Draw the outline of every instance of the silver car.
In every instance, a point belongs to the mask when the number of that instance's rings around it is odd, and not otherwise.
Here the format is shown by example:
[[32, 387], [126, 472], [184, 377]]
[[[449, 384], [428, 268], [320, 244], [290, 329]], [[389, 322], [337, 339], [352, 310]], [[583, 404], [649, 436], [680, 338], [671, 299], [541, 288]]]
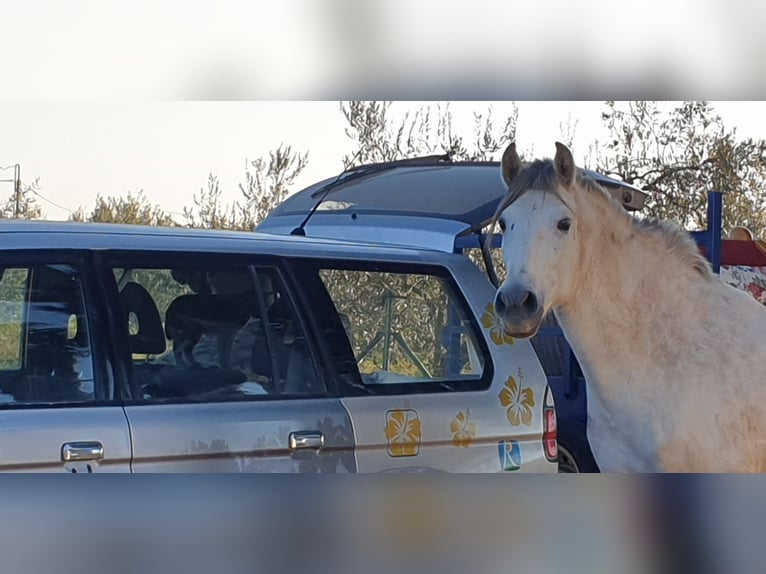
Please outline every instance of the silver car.
[[[480, 196], [455, 200], [444, 217], [376, 208], [356, 209], [333, 196], [347, 176], [286, 201], [255, 234], [69, 223], [4, 221], [0, 226], [0, 469], [6, 471], [128, 472], [556, 472], [556, 414], [546, 376], [530, 343], [507, 338], [492, 308], [494, 289], [484, 273], [455, 246], [471, 229], [463, 212], [481, 220], [492, 207]], [[340, 233], [347, 226], [350, 234], [342, 241], [321, 237]], [[439, 162], [432, 162], [407, 169], [440, 169]]]

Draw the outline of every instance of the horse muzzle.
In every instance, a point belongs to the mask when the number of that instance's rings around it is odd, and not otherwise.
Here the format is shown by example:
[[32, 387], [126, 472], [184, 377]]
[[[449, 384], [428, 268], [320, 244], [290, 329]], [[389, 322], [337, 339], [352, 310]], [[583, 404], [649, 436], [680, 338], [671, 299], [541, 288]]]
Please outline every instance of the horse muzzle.
[[502, 287], [498, 290], [495, 300], [495, 308], [496, 312], [503, 322], [504, 328], [507, 334], [515, 338], [530, 338], [536, 334], [542, 322], [543, 316], [543, 306], [541, 301], [532, 291], [520, 286]]

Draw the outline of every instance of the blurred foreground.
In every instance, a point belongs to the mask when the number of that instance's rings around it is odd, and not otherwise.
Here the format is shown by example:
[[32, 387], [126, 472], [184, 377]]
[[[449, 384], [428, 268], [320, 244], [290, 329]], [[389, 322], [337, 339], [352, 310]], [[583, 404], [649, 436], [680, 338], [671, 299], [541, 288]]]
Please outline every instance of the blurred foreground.
[[634, 478], [610, 476], [552, 477], [453, 477], [411, 475], [361, 478], [271, 477], [192, 477], [74, 478], [65, 482], [42, 478], [6, 479], [2, 504], [4, 530], [0, 543], [4, 572], [113, 573], [183, 572], [224, 574], [244, 572], [381, 573], [408, 572], [449, 574], [518, 572], [540, 574], [572, 572], [637, 574], [641, 573], [762, 571], [757, 538], [763, 514], [763, 480], [759, 477], [666, 477]]
[[129, 5], [79, 0], [66, 3], [38, 0], [4, 5], [0, 53], [7, 54], [2, 67], [0, 100], [207, 100], [383, 98], [388, 99], [606, 99], [672, 99], [691, 92], [712, 99], [754, 98], [766, 91], [766, 76], [756, 73], [766, 47], [760, 28], [766, 5], [754, 2], [644, 2], [617, 10], [606, 0], [577, 5], [560, 2], [511, 3], [488, 0], [453, 6], [431, 0], [414, 3], [401, 0], [362, 3], [349, 0], [274, 2], [134, 2]]

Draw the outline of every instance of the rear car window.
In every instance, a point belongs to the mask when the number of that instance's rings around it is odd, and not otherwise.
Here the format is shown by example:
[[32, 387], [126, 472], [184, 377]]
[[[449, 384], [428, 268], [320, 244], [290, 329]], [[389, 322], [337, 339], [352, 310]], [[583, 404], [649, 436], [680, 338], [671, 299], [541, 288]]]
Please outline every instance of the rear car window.
[[[489, 363], [485, 346], [465, 301], [445, 271], [389, 265], [353, 265], [346, 262], [335, 265], [317, 265], [314, 270], [330, 299], [357, 372], [352, 385], [358, 391], [376, 394], [400, 394], [484, 389], [488, 386]], [[339, 345], [328, 335], [326, 343], [334, 345], [330, 354], [335, 358], [342, 356]], [[315, 297], [314, 308], [321, 306], [321, 300]], [[326, 328], [325, 333], [335, 333], [339, 329]], [[301, 283], [308, 285], [312, 284], [306, 279]]]

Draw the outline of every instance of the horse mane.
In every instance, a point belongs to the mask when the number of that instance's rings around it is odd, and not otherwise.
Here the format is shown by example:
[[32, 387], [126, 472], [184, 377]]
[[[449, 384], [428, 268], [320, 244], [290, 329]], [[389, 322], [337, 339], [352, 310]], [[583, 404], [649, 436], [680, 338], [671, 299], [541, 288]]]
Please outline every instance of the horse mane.
[[[688, 233], [674, 224], [652, 217], [639, 219], [630, 215], [618, 201], [601, 186], [577, 168], [576, 184], [587, 192], [600, 198], [620, 217], [630, 224], [635, 231], [660, 238], [667, 248], [667, 252], [679, 259], [684, 266], [690, 267], [706, 279], [712, 279], [714, 275], [708, 261], [700, 251], [696, 243]], [[529, 190], [541, 190], [553, 192], [565, 205], [570, 205], [571, 201], [561, 195], [553, 160], [549, 159], [538, 159], [526, 166], [513, 180], [504, 199], [499, 205], [491, 222], [492, 229], [504, 210]]]

